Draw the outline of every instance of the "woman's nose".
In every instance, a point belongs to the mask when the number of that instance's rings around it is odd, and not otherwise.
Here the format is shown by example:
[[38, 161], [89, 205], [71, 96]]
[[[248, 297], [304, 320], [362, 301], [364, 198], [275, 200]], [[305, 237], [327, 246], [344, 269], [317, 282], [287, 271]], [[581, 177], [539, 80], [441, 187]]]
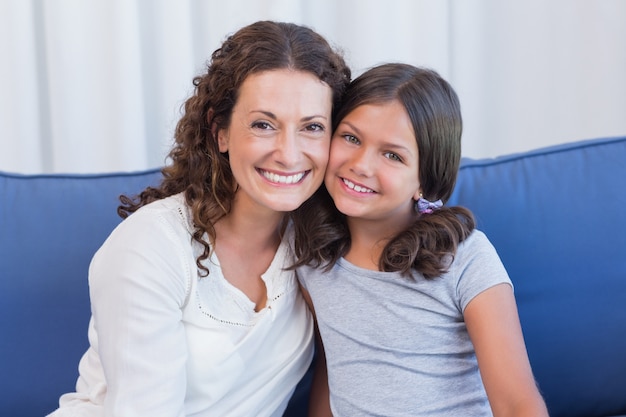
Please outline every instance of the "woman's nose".
[[277, 148], [275, 152], [278, 162], [287, 167], [293, 166], [301, 160], [302, 154], [301, 144], [299, 142], [297, 133], [289, 131], [283, 131], [278, 135], [279, 139], [277, 142]]

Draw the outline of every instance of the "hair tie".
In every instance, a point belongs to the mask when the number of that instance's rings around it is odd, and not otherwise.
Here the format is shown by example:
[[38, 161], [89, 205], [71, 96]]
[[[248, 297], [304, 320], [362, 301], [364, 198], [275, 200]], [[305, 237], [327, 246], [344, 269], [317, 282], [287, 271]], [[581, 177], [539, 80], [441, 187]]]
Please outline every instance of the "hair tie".
[[430, 214], [435, 210], [440, 208], [444, 205], [441, 200], [437, 200], [433, 202], [421, 197], [415, 202], [415, 210], [421, 214]]

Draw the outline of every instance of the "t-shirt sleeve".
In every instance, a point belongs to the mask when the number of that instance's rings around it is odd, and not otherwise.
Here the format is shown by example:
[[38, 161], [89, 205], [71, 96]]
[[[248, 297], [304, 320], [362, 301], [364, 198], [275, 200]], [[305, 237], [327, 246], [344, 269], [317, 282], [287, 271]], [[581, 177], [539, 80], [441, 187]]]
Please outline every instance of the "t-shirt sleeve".
[[510, 278], [495, 248], [488, 239], [483, 232], [476, 230], [460, 245], [455, 258], [455, 272], [457, 276], [457, 295], [460, 305], [461, 311], [464, 311], [466, 307], [472, 299], [485, 290], [499, 284], [506, 283], [512, 286]]

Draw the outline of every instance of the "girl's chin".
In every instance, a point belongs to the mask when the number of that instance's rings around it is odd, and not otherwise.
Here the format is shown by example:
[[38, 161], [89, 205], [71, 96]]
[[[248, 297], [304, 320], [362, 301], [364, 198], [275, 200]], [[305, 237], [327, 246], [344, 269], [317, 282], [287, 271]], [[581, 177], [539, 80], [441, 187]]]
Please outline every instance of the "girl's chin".
[[359, 217], [362, 213], [363, 208], [362, 205], [352, 202], [348, 202], [336, 201], [335, 204], [338, 210], [343, 214], [350, 217]]

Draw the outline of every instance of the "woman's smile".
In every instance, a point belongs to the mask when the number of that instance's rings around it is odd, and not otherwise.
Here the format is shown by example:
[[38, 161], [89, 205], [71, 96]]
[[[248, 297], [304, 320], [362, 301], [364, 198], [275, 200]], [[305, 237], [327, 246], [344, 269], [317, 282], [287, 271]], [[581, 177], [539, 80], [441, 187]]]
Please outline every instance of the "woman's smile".
[[257, 167], [257, 171], [266, 179], [270, 182], [275, 184], [288, 185], [297, 184], [301, 182], [304, 178], [310, 171], [308, 170], [297, 173], [291, 174], [284, 174], [268, 171]]

